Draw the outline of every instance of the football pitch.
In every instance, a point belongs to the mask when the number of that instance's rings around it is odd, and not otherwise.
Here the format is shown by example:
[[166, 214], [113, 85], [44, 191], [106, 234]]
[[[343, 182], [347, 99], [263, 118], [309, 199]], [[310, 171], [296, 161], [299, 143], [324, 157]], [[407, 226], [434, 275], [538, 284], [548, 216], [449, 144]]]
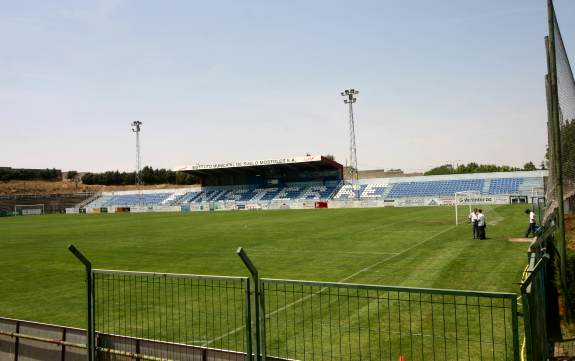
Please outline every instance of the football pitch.
[[517, 206], [486, 206], [487, 240], [472, 240], [469, 224], [454, 225], [454, 207], [299, 210], [265, 211], [73, 215], [52, 215], [4, 218], [0, 220], [0, 316], [80, 327], [84, 327], [85, 295], [83, 266], [65, 249], [72, 242], [91, 260], [95, 268], [194, 274], [247, 276], [248, 272], [235, 252], [238, 246], [243, 246], [263, 277], [400, 286], [508, 292], [519, 292], [517, 286], [526, 263], [527, 245], [508, 242], [509, 237], [521, 237], [525, 229], [525, 205]]

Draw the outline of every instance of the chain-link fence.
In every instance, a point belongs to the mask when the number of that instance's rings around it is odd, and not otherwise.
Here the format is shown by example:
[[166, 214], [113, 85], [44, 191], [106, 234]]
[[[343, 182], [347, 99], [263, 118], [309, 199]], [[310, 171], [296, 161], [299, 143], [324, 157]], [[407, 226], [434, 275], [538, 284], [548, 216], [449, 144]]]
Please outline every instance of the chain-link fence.
[[561, 33], [558, 20], [552, 2], [549, 6], [549, 35], [547, 42], [548, 73], [547, 78], [547, 100], [549, 117], [548, 124], [548, 145], [547, 158], [549, 162], [550, 175], [546, 195], [549, 202], [549, 212], [559, 208], [560, 198], [566, 199], [575, 195], [575, 81], [569, 59]]
[[[570, 206], [574, 205], [575, 195], [575, 81], [572, 69], [560, 29], [560, 25], [552, 0], [548, 0], [548, 22], [549, 34], [546, 38], [546, 44], [548, 72], [546, 78], [546, 88], [548, 111], [548, 145], [547, 156], [550, 171], [546, 189], [547, 205], [545, 216], [544, 227], [552, 229], [555, 233], [553, 240], [558, 250], [560, 269], [558, 275], [560, 281], [562, 294], [567, 295], [571, 286], [567, 277], [568, 269], [568, 254], [565, 213], [573, 211]], [[563, 297], [564, 318], [570, 319], [572, 315], [572, 301], [567, 297]]]

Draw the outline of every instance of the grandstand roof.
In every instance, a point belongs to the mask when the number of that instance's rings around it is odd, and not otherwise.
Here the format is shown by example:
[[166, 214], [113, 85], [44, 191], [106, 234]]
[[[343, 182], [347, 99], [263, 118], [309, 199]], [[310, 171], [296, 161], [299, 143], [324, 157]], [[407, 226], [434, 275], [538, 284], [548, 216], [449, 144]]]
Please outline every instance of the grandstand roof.
[[219, 170], [240, 168], [243, 169], [257, 169], [265, 167], [286, 167], [290, 168], [297, 167], [318, 169], [327, 168], [343, 169], [343, 166], [337, 162], [320, 155], [307, 155], [309, 156], [297, 157], [292, 157], [271, 159], [235, 162], [230, 162], [210, 164], [200, 164], [176, 167], [173, 171], [183, 171], [191, 173], [197, 172], [201, 174], [211, 170]]
[[[172, 170], [177, 171], [182, 171], [198, 177], [203, 180], [210, 178], [219, 178], [229, 176], [235, 176], [248, 175], [268, 177], [279, 174], [289, 174], [294, 175], [298, 173], [311, 172], [334, 171], [338, 173], [341, 179], [343, 170], [343, 166], [337, 162], [320, 155], [306, 155], [308, 156], [257, 160], [249, 161], [229, 162], [210, 164], [200, 164], [176, 167]], [[238, 178], [232, 182], [239, 182]], [[232, 180], [225, 182], [229, 184]]]

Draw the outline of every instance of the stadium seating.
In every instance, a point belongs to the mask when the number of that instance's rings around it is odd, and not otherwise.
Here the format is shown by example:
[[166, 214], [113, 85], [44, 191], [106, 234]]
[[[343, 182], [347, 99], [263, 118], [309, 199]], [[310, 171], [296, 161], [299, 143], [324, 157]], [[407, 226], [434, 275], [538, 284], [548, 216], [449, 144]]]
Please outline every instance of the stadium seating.
[[481, 192], [485, 179], [465, 179], [463, 180], [427, 181], [397, 183], [393, 184], [388, 196], [391, 198], [397, 198], [415, 196], [437, 196], [452, 195], [457, 192], [472, 191]]
[[0, 195], [0, 214], [4, 213], [11, 214], [16, 205], [36, 205], [43, 204], [45, 213], [61, 213], [65, 212], [66, 208], [72, 208], [81, 203], [88, 201], [97, 195], [93, 193], [60, 193], [38, 194], [28, 194]]
[[379, 199], [384, 197], [385, 193], [388, 188], [384, 185], [380, 184], [364, 184], [360, 185], [358, 191], [354, 192], [352, 185], [348, 184], [342, 186], [333, 199], [338, 200], [355, 199], [359, 193], [359, 198], [364, 199]]
[[192, 192], [187, 192], [177, 198], [176, 197], [172, 203], [173, 205], [177, 204], [188, 203], [201, 192], [197, 191], [190, 191]]
[[518, 188], [518, 192], [524, 194], [533, 194], [539, 192], [541, 195], [544, 188], [544, 181], [542, 177], [527, 177], [523, 179]]
[[142, 205], [146, 206], [153, 205], [159, 205], [172, 194], [170, 193], [146, 193], [144, 194], [125, 194], [112, 196], [107, 202], [102, 205], [103, 207], [118, 206], [129, 206]]
[[325, 186], [311, 186], [304, 190], [299, 196], [300, 199], [309, 200], [313, 200], [328, 199], [337, 188], [336, 186], [331, 187]]
[[522, 178], [518, 178], [514, 177], [515, 178], [507, 178], [491, 179], [490, 181], [488, 194], [510, 194], [517, 193], [519, 189], [519, 185], [522, 183]]
[[336, 184], [331, 186], [312, 184], [292, 184], [287, 186], [267, 187], [244, 187], [222, 188], [207, 188], [199, 192], [191, 192], [186, 194], [179, 200], [179, 204], [209, 202], [227, 202], [231, 201], [240, 202], [274, 202], [304, 200], [328, 200], [338, 188]]
[[110, 195], [102, 195], [102, 196], [93, 201], [85, 206], [85, 208], [99, 208], [104, 207], [105, 204], [109, 204], [107, 203], [114, 197]]
[[[409, 197], [452, 196], [457, 192], [469, 191], [489, 195], [506, 195], [521, 194], [528, 195], [532, 194], [533, 190], [543, 190], [543, 177], [495, 177], [493, 178], [461, 179], [421, 181], [423, 180], [411, 181], [405, 179], [397, 180], [392, 180], [387, 184], [375, 183], [361, 184], [358, 191], [360, 199], [395, 199]], [[356, 198], [357, 196], [350, 184], [342, 185], [333, 198], [335, 200], [343, 200]]]
[[439, 177], [431, 177], [374, 179], [373, 184], [364, 179], [356, 191], [351, 185], [333, 182], [326, 184], [322, 184], [318, 182], [300, 183], [289, 183], [284, 185], [270, 186], [250, 186], [206, 187], [199, 189], [185, 189], [159, 190], [155, 192], [146, 191], [142, 194], [126, 192], [104, 194], [90, 203], [86, 208], [134, 206], [142, 205], [147, 206], [173, 206], [211, 202], [264, 203], [279, 202], [295, 202], [337, 200], [350, 200], [358, 197], [363, 200], [373, 200], [398, 199], [408, 197], [425, 197], [452, 196], [457, 192], [469, 191], [476, 192], [486, 195], [512, 195], [517, 194], [524, 195], [541, 194], [543, 187], [543, 176], [524, 176], [520, 174], [514, 176], [506, 175], [481, 175], [476, 178], [457, 176], [452, 177], [457, 179], [449, 179], [445, 176]]

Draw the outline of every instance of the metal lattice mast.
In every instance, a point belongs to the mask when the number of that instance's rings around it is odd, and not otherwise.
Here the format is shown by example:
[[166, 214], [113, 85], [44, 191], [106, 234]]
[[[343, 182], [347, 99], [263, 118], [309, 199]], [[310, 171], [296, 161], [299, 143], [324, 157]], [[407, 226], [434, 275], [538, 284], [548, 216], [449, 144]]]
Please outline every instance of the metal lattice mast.
[[344, 103], [349, 105], [349, 165], [348, 170], [354, 192], [359, 199], [358, 178], [358, 174], [357, 155], [356, 148], [355, 129], [353, 109], [353, 105], [357, 100], [356, 95], [359, 94], [359, 91], [355, 89], [349, 89], [342, 92], [341, 91], [341, 95], [345, 97]]
[[136, 164], [135, 179], [135, 183], [138, 187], [142, 184], [141, 171], [141, 163], [140, 144], [140, 140], [139, 136], [141, 129], [141, 127], [143, 123], [140, 121], [135, 121], [131, 123], [132, 129], [132, 130], [136, 135]]

